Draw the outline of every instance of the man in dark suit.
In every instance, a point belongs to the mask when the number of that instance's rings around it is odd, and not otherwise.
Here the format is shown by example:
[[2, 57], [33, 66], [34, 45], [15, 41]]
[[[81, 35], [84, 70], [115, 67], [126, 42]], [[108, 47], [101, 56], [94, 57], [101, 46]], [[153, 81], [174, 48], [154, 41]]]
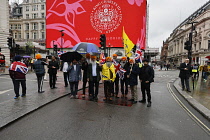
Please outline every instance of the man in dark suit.
[[[99, 82], [101, 80], [100, 71], [102, 70], [101, 66], [97, 63], [96, 62], [96, 56], [91, 56], [91, 62], [88, 66], [87, 73], [87, 81], [88, 79], [90, 86], [89, 84], [90, 90], [90, 95], [91, 93], [90, 99], [93, 100], [97, 101], [99, 99], [97, 98], [98, 94]], [[95, 86], [95, 91], [94, 89]]]
[[143, 99], [138, 102], [143, 103], [147, 102], [146, 101], [146, 93], [147, 95], [147, 100], [148, 102], [147, 107], [151, 107], [151, 94], [150, 85], [153, 81], [154, 83], [154, 71], [152, 67], [150, 65], [149, 67], [149, 63], [148, 65], [149, 61], [148, 59], [144, 59], [143, 61], [144, 65], [140, 70], [139, 79], [140, 77], [141, 84], [142, 98]]
[[185, 59], [185, 62], [180, 64], [180, 71], [179, 76], [181, 80], [182, 88], [182, 90], [185, 90], [185, 85], [187, 90], [189, 92], [192, 92], [190, 91], [189, 82], [189, 78], [191, 74], [191, 67], [189, 63], [189, 59]]
[[50, 61], [48, 66], [49, 70], [48, 68], [49, 80], [49, 82], [51, 89], [57, 88], [56, 86], [55, 88], [56, 80], [57, 70], [59, 69], [59, 65], [58, 62], [57, 62], [55, 57], [53, 55], [52, 57], [52, 61]]

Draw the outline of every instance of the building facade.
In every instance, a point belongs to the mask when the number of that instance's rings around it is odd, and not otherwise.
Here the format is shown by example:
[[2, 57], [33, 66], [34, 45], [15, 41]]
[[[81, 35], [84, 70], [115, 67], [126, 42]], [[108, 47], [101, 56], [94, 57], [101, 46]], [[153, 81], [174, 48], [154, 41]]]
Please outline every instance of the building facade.
[[7, 39], [9, 36], [9, 4], [8, 0], [3, 0], [2, 2], [1, 0], [1, 4], [0, 13], [1, 13], [0, 20], [0, 44], [1, 52], [4, 56], [5, 54], [5, 60], [6, 60], [5, 64], [8, 65], [10, 64], [10, 51], [7, 44]]
[[45, 0], [25, 0], [20, 4], [12, 7], [14, 8], [11, 9], [10, 22], [10, 28], [12, 31], [13, 37], [16, 41], [21, 42], [28, 42], [28, 41], [32, 42], [36, 42], [44, 45], [46, 36], [45, 35], [45, 14], [46, 16], [45, 7]]
[[[185, 42], [189, 40], [189, 35], [191, 31], [192, 33], [192, 62], [194, 63], [203, 65], [208, 59], [204, 57], [206, 57], [210, 55], [210, 1], [209, 1], [191, 15], [176, 28], [174, 30], [171, 34], [169, 38], [167, 40], [167, 46], [169, 47], [163, 46], [162, 51], [163, 52], [165, 52], [166, 47], [167, 49], [167, 55], [166, 59], [167, 63], [173, 63], [177, 65], [178, 65], [185, 60], [184, 59], [188, 58], [188, 51], [184, 49], [185, 43]], [[195, 23], [193, 25], [193, 27], [191, 23]]]

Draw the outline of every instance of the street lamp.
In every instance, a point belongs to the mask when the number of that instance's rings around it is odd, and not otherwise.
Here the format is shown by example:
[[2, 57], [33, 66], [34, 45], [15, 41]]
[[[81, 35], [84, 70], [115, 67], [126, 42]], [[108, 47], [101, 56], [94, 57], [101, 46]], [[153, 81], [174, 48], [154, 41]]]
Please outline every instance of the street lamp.
[[63, 40], [62, 42], [63, 38], [62, 38], [64, 35], [63, 31], [64, 31], [66, 30], [61, 30], [58, 32], [61, 32], [61, 51], [63, 51]]

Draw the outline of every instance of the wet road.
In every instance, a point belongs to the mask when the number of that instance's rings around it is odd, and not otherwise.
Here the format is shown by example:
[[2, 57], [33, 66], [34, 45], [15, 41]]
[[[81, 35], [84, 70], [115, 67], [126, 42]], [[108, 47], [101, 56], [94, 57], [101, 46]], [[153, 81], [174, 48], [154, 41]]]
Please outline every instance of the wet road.
[[[156, 71], [155, 83], [152, 83], [151, 90], [152, 88], [152, 107], [150, 108], [146, 107], [146, 104], [142, 104], [138, 103], [131, 106], [118, 105], [119, 102], [127, 102], [121, 99], [119, 99], [111, 103], [104, 103], [101, 99], [103, 95], [103, 87], [101, 84], [99, 90], [100, 97], [99, 102], [95, 102], [78, 99], [77, 100], [71, 99], [67, 96], [56, 101], [28, 115], [0, 131], [1, 140], [15, 139], [18, 140], [26, 139], [35, 140], [39, 139], [54, 140], [62, 139], [67, 140], [71, 139], [74, 140], [100, 140], [119, 140], [117, 139], [128, 140], [154, 139], [158, 140], [167, 139], [173, 140], [177, 139], [184, 140], [189, 140], [193, 139], [198, 140], [208, 140], [210, 137], [195, 121], [191, 119], [183, 109], [176, 102], [167, 89], [167, 83], [177, 77], [179, 71]], [[141, 99], [140, 91], [139, 93], [139, 99]], [[117, 102], [117, 105], [114, 103]]]

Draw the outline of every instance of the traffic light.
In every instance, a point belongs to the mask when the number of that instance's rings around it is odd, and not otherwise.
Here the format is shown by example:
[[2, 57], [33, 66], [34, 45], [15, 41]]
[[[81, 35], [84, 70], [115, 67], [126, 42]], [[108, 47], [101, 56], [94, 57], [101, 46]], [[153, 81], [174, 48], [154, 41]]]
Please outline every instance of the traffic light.
[[55, 43], [54, 47], [54, 51], [57, 52], [57, 45]]
[[190, 41], [186, 41], [184, 44], [184, 49], [190, 51], [191, 49]]
[[106, 35], [105, 34], [101, 34], [100, 37], [100, 41], [101, 49], [104, 50], [105, 50], [106, 46]]
[[0, 51], [1, 53], [1, 49], [0, 47]]
[[8, 43], [7, 44], [10, 50], [13, 46], [13, 41], [12, 37], [8, 37], [7, 40]]
[[136, 45], [134, 45], [134, 47], [132, 49], [133, 53], [137, 52], [136, 51]]

